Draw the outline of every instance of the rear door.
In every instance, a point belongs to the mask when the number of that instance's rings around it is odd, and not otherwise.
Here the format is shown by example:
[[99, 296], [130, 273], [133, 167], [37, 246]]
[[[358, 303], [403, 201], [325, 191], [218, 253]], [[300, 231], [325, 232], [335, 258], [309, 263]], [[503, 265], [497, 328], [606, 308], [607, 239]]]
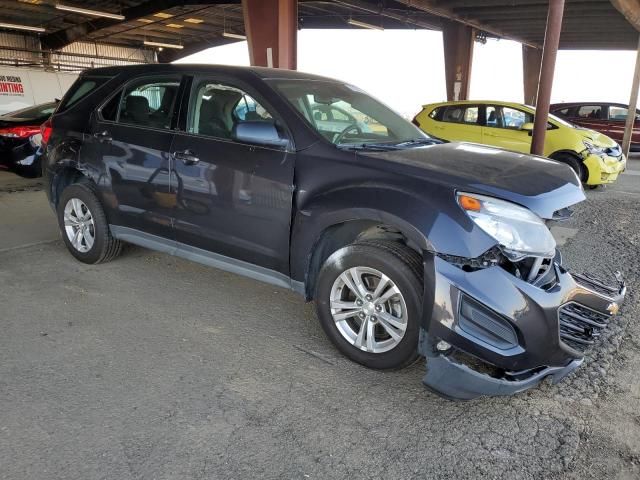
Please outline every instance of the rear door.
[[458, 104], [447, 106], [442, 114], [441, 121], [434, 121], [434, 136], [450, 141], [462, 141], [478, 143], [482, 143], [482, 129], [480, 121], [480, 107], [477, 105]]
[[485, 124], [482, 128], [482, 133], [483, 143], [509, 150], [526, 153], [530, 153], [531, 141], [530, 131], [521, 130], [522, 125], [533, 122], [533, 115], [522, 110], [506, 106], [494, 105], [488, 105], [486, 108], [486, 120]]
[[175, 158], [173, 186], [177, 199], [174, 215], [176, 239], [180, 248], [198, 255], [218, 254], [234, 260], [239, 260], [285, 274], [289, 271], [289, 243], [295, 155], [284, 148], [239, 142], [233, 138], [234, 127], [243, 122], [265, 122], [282, 124], [273, 108], [252, 87], [237, 80], [210, 76], [193, 79], [189, 101], [183, 104], [180, 125], [171, 149]]
[[181, 75], [164, 76], [149, 76], [136, 79], [126, 84], [122, 90], [117, 92], [98, 110], [92, 132], [94, 139], [101, 144], [102, 160], [107, 173], [105, 181], [110, 183], [108, 202], [114, 213], [113, 223], [121, 227], [129, 228], [168, 239], [173, 239], [171, 216], [176, 198], [170, 194], [171, 157], [169, 152], [173, 137]]

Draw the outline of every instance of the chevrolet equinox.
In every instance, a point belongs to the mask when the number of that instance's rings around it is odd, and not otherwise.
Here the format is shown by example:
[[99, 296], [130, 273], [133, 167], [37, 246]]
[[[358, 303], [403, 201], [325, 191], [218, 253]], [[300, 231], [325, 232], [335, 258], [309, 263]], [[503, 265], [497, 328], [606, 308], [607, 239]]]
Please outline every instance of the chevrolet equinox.
[[47, 193], [68, 250], [81, 262], [95, 264], [115, 258], [126, 241], [291, 289], [316, 302], [318, 318], [329, 339], [348, 358], [374, 369], [398, 369], [426, 356], [425, 385], [445, 397], [463, 399], [524, 391], [549, 376], [556, 382], [576, 368], [624, 299], [625, 285], [619, 276], [611, 286], [588, 275], [570, 274], [563, 265], [547, 223], [567, 218], [573, 205], [585, 199], [580, 181], [569, 167], [551, 160], [468, 143], [440, 143], [358, 88], [332, 79], [291, 71], [257, 68], [161, 64], [88, 70], [79, 77], [42, 130]]

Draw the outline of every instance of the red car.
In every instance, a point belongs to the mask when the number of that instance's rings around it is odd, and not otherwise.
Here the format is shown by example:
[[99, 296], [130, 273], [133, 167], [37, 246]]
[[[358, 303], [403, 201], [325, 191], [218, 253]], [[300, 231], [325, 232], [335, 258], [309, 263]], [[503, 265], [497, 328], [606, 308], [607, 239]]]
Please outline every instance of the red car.
[[[575, 102], [571, 103], [560, 103], [551, 105], [549, 112], [579, 126], [595, 130], [608, 136], [620, 144], [622, 143], [626, 118], [628, 110], [628, 106], [623, 104], [614, 103], [592, 102]], [[631, 151], [640, 151], [640, 110], [637, 110], [632, 136]]]

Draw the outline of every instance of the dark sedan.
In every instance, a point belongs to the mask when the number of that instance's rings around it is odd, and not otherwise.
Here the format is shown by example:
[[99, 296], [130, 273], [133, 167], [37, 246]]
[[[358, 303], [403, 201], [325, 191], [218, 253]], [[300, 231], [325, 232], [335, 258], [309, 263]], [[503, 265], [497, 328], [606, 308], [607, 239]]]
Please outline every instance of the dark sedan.
[[[623, 104], [613, 103], [591, 102], [577, 102], [573, 103], [562, 103], [551, 105], [550, 112], [567, 120], [577, 125], [597, 131], [606, 135], [621, 144], [623, 140], [624, 131], [628, 110], [628, 106]], [[640, 110], [637, 110], [632, 136], [631, 151], [640, 151]]]
[[0, 168], [8, 169], [22, 176], [29, 177], [41, 177], [41, 168], [39, 151], [41, 136], [40, 127], [51, 115], [55, 110], [58, 102], [47, 102], [0, 116]]

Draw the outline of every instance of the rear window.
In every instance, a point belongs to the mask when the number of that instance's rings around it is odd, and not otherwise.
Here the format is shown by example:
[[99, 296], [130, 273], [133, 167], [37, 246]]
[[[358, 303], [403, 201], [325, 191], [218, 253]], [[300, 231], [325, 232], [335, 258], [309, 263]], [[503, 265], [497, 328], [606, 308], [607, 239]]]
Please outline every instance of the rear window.
[[51, 102], [30, 107], [7, 114], [6, 116], [17, 119], [22, 119], [26, 120], [37, 119], [50, 116], [54, 111], [57, 105], [55, 102]]
[[86, 97], [109, 79], [106, 77], [81, 77], [74, 83], [64, 97], [57, 112], [61, 112], [69, 108]]

